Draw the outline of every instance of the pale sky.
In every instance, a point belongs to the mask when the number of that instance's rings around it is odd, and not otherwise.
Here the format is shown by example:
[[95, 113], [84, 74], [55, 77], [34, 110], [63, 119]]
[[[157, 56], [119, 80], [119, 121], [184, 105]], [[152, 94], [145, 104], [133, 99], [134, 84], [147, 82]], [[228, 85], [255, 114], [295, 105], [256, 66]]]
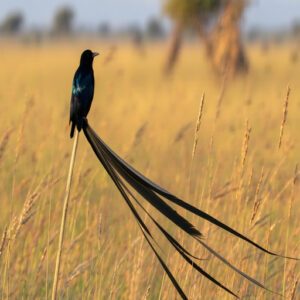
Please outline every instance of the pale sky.
[[[36, 26], [41, 26], [45, 27], [51, 24], [54, 12], [61, 6], [66, 4], [72, 6], [76, 13], [76, 17], [75, 22], [77, 26], [95, 27], [100, 23], [104, 21], [109, 21], [113, 26], [118, 27], [128, 24], [136, 23], [143, 25], [151, 16], [161, 16], [161, 4], [164, 0], [46, 0], [0, 0], [0, 21], [4, 18], [6, 14], [12, 11], [17, 10], [24, 12], [27, 27]], [[267, 29], [274, 28], [286, 28], [295, 20], [300, 20], [300, 0], [252, 0], [252, 3], [248, 9], [244, 21], [245, 27], [259, 26]]]

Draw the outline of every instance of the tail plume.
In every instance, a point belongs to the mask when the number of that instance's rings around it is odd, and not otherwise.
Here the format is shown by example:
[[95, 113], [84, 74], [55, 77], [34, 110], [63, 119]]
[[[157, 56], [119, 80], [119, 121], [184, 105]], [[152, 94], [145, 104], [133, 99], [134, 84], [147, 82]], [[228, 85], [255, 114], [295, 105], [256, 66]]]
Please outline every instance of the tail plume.
[[[150, 180], [137, 171], [127, 163], [108, 147], [89, 125], [86, 119], [84, 119], [82, 128], [87, 139], [98, 159], [105, 169], [124, 199], [137, 222], [147, 242], [182, 299], [188, 299], [184, 292], [164, 261], [158, 251], [159, 246], [150, 230], [139, 215], [138, 210], [139, 209], [145, 212], [161, 233], [186, 262], [189, 264], [200, 274], [234, 297], [238, 298], [238, 296], [199, 266], [195, 261], [202, 259], [192, 254], [186, 249], [146, 210], [138, 198], [144, 199], [159, 212], [196, 241], [209, 252], [223, 263], [243, 277], [252, 283], [272, 293], [278, 294], [270, 290], [258, 281], [237, 268], [216, 251], [203, 241], [203, 237], [200, 231], [184, 217], [169, 205], [168, 201], [178, 206], [211, 223], [238, 238], [250, 244], [265, 253], [274, 256], [298, 260], [297, 258], [283, 256], [270, 251], [260, 245], [234, 229], [201, 210], [173, 195]], [[135, 191], [139, 196], [137, 197], [132, 193], [131, 189]]]

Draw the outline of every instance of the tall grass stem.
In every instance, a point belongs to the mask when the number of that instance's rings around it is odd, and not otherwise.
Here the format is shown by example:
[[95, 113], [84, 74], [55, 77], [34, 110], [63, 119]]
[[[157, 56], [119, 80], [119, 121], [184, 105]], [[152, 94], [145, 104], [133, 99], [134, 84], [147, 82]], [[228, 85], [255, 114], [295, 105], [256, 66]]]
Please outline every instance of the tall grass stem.
[[66, 188], [62, 215], [61, 224], [59, 238], [58, 250], [57, 253], [55, 269], [53, 285], [52, 294], [52, 300], [56, 300], [57, 298], [57, 293], [59, 277], [59, 274], [61, 262], [61, 257], [64, 237], [66, 221], [70, 194], [71, 185], [73, 172], [74, 167], [79, 135], [78, 131], [76, 130], [73, 146], [68, 175]]

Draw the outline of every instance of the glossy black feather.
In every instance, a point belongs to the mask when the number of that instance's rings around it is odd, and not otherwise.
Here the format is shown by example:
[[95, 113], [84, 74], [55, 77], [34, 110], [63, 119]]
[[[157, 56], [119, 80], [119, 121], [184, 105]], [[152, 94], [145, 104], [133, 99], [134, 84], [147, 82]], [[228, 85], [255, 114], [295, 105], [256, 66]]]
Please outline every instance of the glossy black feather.
[[[199, 259], [188, 251], [157, 222], [145, 209], [135, 196], [131, 192], [124, 182], [125, 181], [141, 196], [160, 212], [180, 228], [195, 239], [208, 251], [229, 267], [254, 284], [264, 289], [273, 293], [262, 284], [233, 265], [222, 256], [200, 239], [201, 233], [187, 220], [180, 215], [163, 200], [163, 197], [221, 228], [227, 231], [241, 239], [251, 244], [262, 251], [275, 256], [281, 256], [273, 252], [267, 250], [222, 222], [193, 206], [176, 197], [160, 187], [145, 177], [129, 165], [116, 154], [101, 140], [84, 119], [83, 128], [86, 137], [95, 153], [102, 164], [119, 190], [132, 212], [147, 241], [157, 257], [176, 289], [183, 299], [187, 299], [184, 293], [176, 280], [153, 246], [151, 242], [157, 243], [147, 227], [140, 217], [136, 209], [129, 198], [133, 198], [139, 207], [143, 209], [160, 231], [186, 262], [193, 266], [195, 270], [221, 288], [235, 297], [239, 297], [202, 269], [193, 259]], [[152, 242], [148, 239], [152, 238]]]
[[97, 148], [93, 136], [86, 136], [93, 149], [96, 155], [111, 178], [122, 195], [128, 205], [134, 216], [147, 242], [153, 251], [163, 268], [173, 284], [177, 291], [184, 300], [188, 299], [173, 275], [163, 260], [158, 253], [149, 239], [148, 236], [150, 236], [153, 241], [157, 244], [157, 243], [154, 239], [149, 230], [138, 214], [122, 186], [120, 180], [114, 170], [104, 158], [102, 153]]
[[[238, 296], [218, 281], [205, 271], [190, 258], [193, 258], [199, 260], [204, 260], [193, 255], [188, 251], [174, 238], [152, 217], [136, 198], [132, 195], [128, 189], [127, 190], [132, 196], [138, 204], [143, 210], [150, 218], [162, 233], [170, 243], [183, 258], [187, 263], [188, 263], [202, 275], [210, 281], [212, 282], [233, 296], [237, 298], [239, 298]], [[259, 286], [264, 288], [266, 287], [262, 286], [259, 282]]]
[[[92, 147], [96, 155], [117, 187], [121, 193], [127, 204], [130, 203], [130, 207], [133, 213], [132, 206], [133, 206], [129, 199], [128, 195], [126, 194], [125, 190], [132, 196], [148, 215], [155, 224], [167, 239], [184, 259], [187, 262], [193, 266], [198, 272], [218, 286], [235, 297], [237, 298], [239, 297], [219, 282], [206, 272], [199, 266], [187, 256], [200, 260], [202, 260], [198, 258], [191, 254], [170, 235], [143, 207], [132, 194], [115, 172], [112, 165], [110, 165], [107, 155], [99, 146], [99, 140], [97, 140], [96, 136], [87, 134], [84, 126], [84, 131], [88, 140]], [[151, 237], [153, 241], [157, 244], [145, 224], [140, 222], [140, 218], [135, 216], [138, 214], [134, 208], [134, 215], [141, 230], [142, 230], [143, 234], [151, 248], [154, 252], [160, 263], [178, 292], [183, 299], [188, 299], [175, 278], [148, 238], [147, 233]]]
[[90, 130], [92, 134], [96, 136], [99, 141], [99, 146], [103, 148], [112, 160], [116, 168], [122, 169], [123, 174], [127, 173], [126, 174], [145, 187], [162, 196], [169, 200], [175, 204], [200, 217], [219, 227], [237, 237], [245, 241], [264, 252], [273, 256], [275, 256], [295, 260], [300, 260], [300, 259], [288, 256], [281, 255], [274, 252], [268, 250], [239, 232], [227, 225], [210, 215], [188, 203], [184, 201], [173, 195], [150, 180], [144, 176], [132, 167], [121, 158], [105, 144], [101, 138], [97, 136], [95, 132], [88, 126], [87, 130]]
[[70, 135], [71, 139], [74, 135], [75, 125], [77, 128], [80, 132], [83, 123], [83, 119], [87, 117], [91, 106], [94, 94], [94, 74], [92, 64], [93, 66], [94, 53], [90, 50], [86, 50], [81, 54], [80, 64], [74, 76], [72, 85], [72, 89], [70, 109], [70, 123], [72, 123]]

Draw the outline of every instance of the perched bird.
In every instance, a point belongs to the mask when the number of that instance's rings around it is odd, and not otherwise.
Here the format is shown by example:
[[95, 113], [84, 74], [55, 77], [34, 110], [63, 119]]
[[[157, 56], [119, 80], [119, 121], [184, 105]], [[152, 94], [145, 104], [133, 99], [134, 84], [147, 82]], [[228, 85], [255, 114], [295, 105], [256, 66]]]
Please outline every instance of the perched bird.
[[180, 296], [184, 300], [189, 299], [179, 284], [159, 252], [160, 248], [156, 238], [144, 221], [138, 212], [144, 212], [157, 229], [173, 247], [176, 252], [181, 256], [183, 260], [204, 277], [234, 297], [238, 298], [238, 295], [213, 276], [207, 272], [201, 263], [202, 259], [195, 255], [178, 240], [153, 216], [149, 213], [144, 204], [148, 203], [152, 206], [162, 215], [193, 240], [200, 246], [227, 266], [253, 284], [274, 294], [278, 294], [270, 290], [266, 286], [244, 272], [229, 261], [210, 246], [201, 233], [185, 216], [182, 212], [177, 212], [176, 208], [186, 211], [201, 219], [210, 223], [267, 254], [274, 256], [298, 260], [300, 259], [277, 254], [263, 247], [238, 231], [197, 207], [177, 197], [150, 180], [136, 170], [115, 153], [96, 133], [88, 124], [87, 115], [90, 109], [94, 93], [94, 78], [92, 65], [94, 57], [99, 54], [86, 49], [81, 56], [80, 65], [74, 76], [71, 101], [70, 121], [72, 125], [70, 136], [73, 136], [76, 125], [79, 132], [82, 129], [93, 151], [124, 199], [135, 219], [144, 237]]
[[71, 128], [70, 137], [72, 138], [74, 134], [75, 126], [76, 126], [79, 132], [81, 129], [83, 124], [83, 120], [89, 112], [93, 98], [94, 94], [94, 83], [93, 60], [99, 53], [89, 50], [85, 50], [82, 54], [80, 60], [80, 65], [75, 73], [72, 86], [72, 90], [70, 110], [70, 123], [72, 123]]

